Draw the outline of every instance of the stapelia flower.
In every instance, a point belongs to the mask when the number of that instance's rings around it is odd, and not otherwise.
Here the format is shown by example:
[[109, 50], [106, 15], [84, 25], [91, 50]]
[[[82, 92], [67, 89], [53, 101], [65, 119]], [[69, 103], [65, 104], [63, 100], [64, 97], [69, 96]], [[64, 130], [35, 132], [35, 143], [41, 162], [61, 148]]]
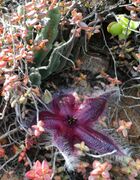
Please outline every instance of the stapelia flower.
[[52, 144], [57, 147], [64, 157], [66, 162], [66, 164], [69, 169], [73, 169], [72, 165], [76, 165], [75, 160], [78, 160], [75, 156], [75, 152], [74, 145], [78, 143], [85, 142], [85, 145], [101, 154], [108, 153], [115, 151], [119, 154], [123, 154], [122, 153], [116, 144], [108, 137], [97, 131], [93, 129], [95, 123], [99, 117], [103, 112], [105, 108], [106, 103], [112, 92], [107, 93], [95, 98], [88, 98], [81, 102], [76, 93], [68, 93], [60, 92], [57, 96], [56, 95], [49, 104], [47, 109], [41, 112], [40, 113], [40, 119], [44, 124], [45, 131], [51, 134], [52, 138]]
[[41, 162], [37, 160], [34, 164], [33, 168], [26, 173], [25, 175], [28, 179], [35, 180], [51, 180], [52, 170], [50, 169], [48, 164], [47, 161], [44, 160], [41, 164]]

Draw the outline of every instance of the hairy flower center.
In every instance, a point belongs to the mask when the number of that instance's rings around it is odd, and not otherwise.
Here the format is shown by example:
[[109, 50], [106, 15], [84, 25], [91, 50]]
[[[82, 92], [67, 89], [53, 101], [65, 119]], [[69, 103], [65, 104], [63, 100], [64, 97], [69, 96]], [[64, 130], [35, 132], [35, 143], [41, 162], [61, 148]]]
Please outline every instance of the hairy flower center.
[[72, 117], [68, 116], [67, 119], [67, 121], [70, 126], [76, 123], [77, 119], [76, 119]]

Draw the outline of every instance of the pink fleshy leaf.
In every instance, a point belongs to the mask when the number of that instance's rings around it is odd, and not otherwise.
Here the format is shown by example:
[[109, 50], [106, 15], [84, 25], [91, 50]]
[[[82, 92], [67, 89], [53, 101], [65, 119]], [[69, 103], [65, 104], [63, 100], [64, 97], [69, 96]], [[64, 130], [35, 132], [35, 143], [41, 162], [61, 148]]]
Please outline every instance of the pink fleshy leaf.
[[35, 177], [35, 171], [33, 170], [29, 170], [31, 171], [26, 172], [25, 176], [29, 179], [34, 179]]

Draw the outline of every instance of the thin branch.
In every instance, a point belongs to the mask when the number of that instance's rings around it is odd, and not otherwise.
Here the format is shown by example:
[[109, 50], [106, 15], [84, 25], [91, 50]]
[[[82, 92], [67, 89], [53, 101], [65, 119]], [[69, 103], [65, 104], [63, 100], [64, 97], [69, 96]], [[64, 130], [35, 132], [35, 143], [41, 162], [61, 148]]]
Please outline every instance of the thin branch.
[[127, 95], [120, 95], [126, 98], [130, 98], [136, 100], [140, 100], [140, 97], [131, 96]]
[[100, 158], [111, 155], [117, 152], [117, 150], [114, 150], [111, 152], [99, 155], [95, 155], [88, 153], [86, 153], [88, 156], [96, 158]]
[[75, 65], [73, 61], [62, 54], [63, 53], [58, 52], [58, 54], [71, 63], [72, 63], [72, 64], [75, 69]]
[[[112, 58], [114, 64], [114, 68], [115, 78], [118, 79], [117, 70], [115, 57], [114, 56], [107, 43], [103, 29], [101, 29], [104, 41], [105, 45], [107, 48]], [[117, 85], [119, 93], [119, 97], [118, 101], [120, 101], [120, 90], [119, 85]]]
[[3, 135], [1, 137], [0, 135], [0, 140], [1, 140], [12, 134], [13, 134], [19, 130], [21, 128], [16, 128], [14, 129], [10, 131], [9, 131]]
[[18, 152], [12, 157], [5, 162], [0, 168], [1, 171], [7, 164], [15, 159], [21, 152], [22, 151]]
[[7, 108], [8, 102], [7, 100], [3, 109], [2, 113], [0, 113], [0, 118], [2, 121], [5, 115], [6, 110]]

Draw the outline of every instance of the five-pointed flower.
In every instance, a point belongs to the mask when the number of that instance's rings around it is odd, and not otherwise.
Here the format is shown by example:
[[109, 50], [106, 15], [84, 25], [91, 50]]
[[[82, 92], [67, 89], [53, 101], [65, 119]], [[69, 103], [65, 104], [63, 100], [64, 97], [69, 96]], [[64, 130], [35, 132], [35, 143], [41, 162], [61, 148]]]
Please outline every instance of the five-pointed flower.
[[76, 93], [68, 93], [60, 92], [59, 95], [54, 96], [53, 100], [49, 103], [48, 109], [40, 112], [40, 119], [44, 124], [45, 131], [51, 134], [52, 138], [52, 144], [57, 147], [64, 157], [67, 165], [71, 168], [71, 164], [75, 162], [75, 152], [74, 145], [77, 143], [85, 142], [85, 145], [91, 149], [101, 154], [110, 153], [114, 151], [119, 154], [121, 154], [121, 151], [112, 139], [94, 129], [93, 128], [95, 123], [103, 112], [105, 108], [108, 99], [112, 93], [110, 92], [104, 94], [98, 97], [94, 98], [86, 98], [85, 100], [81, 101]]

